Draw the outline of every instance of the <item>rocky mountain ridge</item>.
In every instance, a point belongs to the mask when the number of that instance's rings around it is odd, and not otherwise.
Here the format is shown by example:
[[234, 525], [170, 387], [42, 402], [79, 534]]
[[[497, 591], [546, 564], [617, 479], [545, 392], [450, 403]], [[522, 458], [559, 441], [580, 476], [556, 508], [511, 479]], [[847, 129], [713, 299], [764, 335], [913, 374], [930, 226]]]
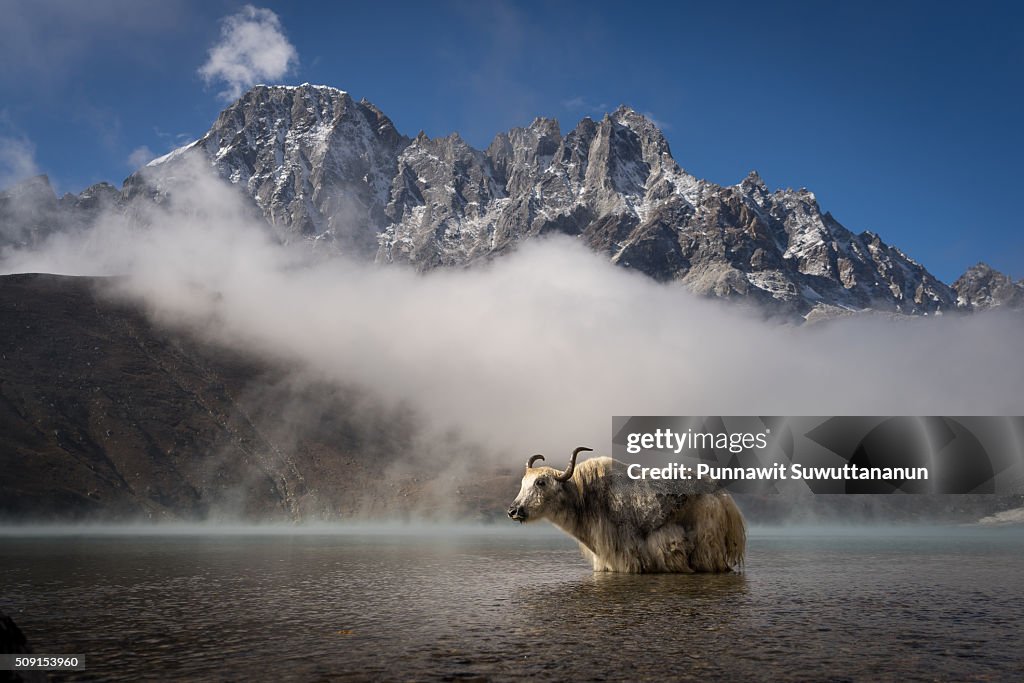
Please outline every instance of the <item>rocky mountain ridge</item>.
[[1024, 280], [1015, 280], [983, 263], [970, 267], [952, 286], [957, 295], [957, 305], [962, 308], [975, 309], [988, 309], [1000, 307], [1011, 308], [1024, 308]]
[[[425, 509], [444, 515], [482, 519], [500, 518], [508, 492], [517, 485], [513, 471], [465, 468], [463, 481], [450, 472], [440, 478], [429, 464], [403, 459], [400, 471], [391, 470], [402, 453], [411, 452], [414, 428], [401, 413], [379, 405], [357, 390], [298, 378], [296, 368], [253, 354], [204, 343], [187, 331], [154, 324], [143, 307], [118, 295], [115, 279], [32, 274], [0, 275], [0, 472], [0, 523], [23, 520], [163, 520], [256, 519], [282, 521], [412, 517]], [[458, 489], [473, 493], [453, 497]]]
[[[377, 107], [335, 88], [305, 84], [300, 86], [256, 86], [222, 112], [204, 137], [154, 161], [128, 178], [120, 192], [108, 185], [93, 186], [80, 195], [32, 201], [50, 207], [25, 228], [4, 228], [27, 243], [45, 236], [47, 227], [69, 216], [73, 225], [85, 223], [103, 206], [126, 206], [137, 199], [161, 199], [175, 190], [169, 181], [186, 158], [200, 159], [249, 197], [282, 242], [309, 241], [318, 248], [387, 263], [406, 263], [420, 270], [467, 266], [507, 253], [522, 241], [554, 232], [575, 237], [621, 266], [638, 270], [662, 282], [676, 282], [702, 295], [759, 303], [773, 313], [794, 319], [863, 311], [923, 314], [1021, 304], [1011, 281], [997, 297], [976, 294], [980, 279], [966, 275], [951, 287], [936, 279], [926, 268], [872, 232], [853, 233], [820, 207], [812, 191], [769, 188], [755, 171], [735, 186], [722, 186], [698, 178], [679, 167], [661, 130], [648, 118], [623, 105], [598, 121], [586, 117], [564, 136], [556, 120], [538, 117], [528, 126], [498, 134], [485, 150], [474, 149], [456, 133], [438, 138], [403, 136]], [[0, 218], [8, 206], [20, 203], [0, 194]]]

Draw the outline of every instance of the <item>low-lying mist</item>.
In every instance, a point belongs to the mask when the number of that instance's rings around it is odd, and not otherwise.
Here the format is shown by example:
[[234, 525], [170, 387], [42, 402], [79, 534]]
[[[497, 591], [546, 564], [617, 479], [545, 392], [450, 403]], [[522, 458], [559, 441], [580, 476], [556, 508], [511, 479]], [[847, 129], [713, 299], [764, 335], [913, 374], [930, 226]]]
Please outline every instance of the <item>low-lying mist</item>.
[[[423, 522], [361, 521], [341, 523], [324, 523], [312, 522], [301, 525], [274, 523], [184, 523], [28, 524], [0, 525], [0, 541], [22, 538], [101, 537], [238, 537], [242, 536], [263, 537], [317, 536], [423, 538], [437, 539], [481, 536], [523, 538], [521, 525]], [[827, 523], [752, 524], [747, 528], [750, 538], [782, 536], [844, 538], [856, 538], [866, 536], [876, 539], [882, 536], [923, 538], [932, 537], [947, 538], [957, 535], [974, 537], [983, 532], [991, 533], [994, 537], [1013, 538], [1024, 535], [1024, 527], [1019, 525], [1002, 527], [990, 524], [908, 523], [873, 523], [832, 521]], [[565, 540], [567, 545], [574, 545], [574, 541], [551, 524], [533, 524], [528, 532], [531, 537], [543, 536]]]
[[409, 269], [328, 258], [304, 245], [280, 245], [235, 190], [198, 166], [176, 179], [171, 202], [138, 204], [130, 212], [108, 215], [88, 231], [53, 236], [40, 249], [4, 252], [0, 267], [5, 272], [43, 272], [82, 275], [120, 275], [116, 294], [141, 301], [156, 322], [187, 329], [209, 341], [290, 361], [308, 378], [364, 387], [385, 402], [412, 408], [430, 435], [480, 445], [472, 457], [516, 457], [542, 451], [557, 458], [581, 443], [608, 450], [611, 415], [672, 414], [1021, 414], [1024, 410], [1024, 367], [1020, 355], [1024, 318], [1007, 314], [957, 315], [901, 320], [866, 315], [803, 328], [766, 322], [743, 309], [700, 298], [619, 267], [568, 238], [532, 239], [511, 255], [474, 268], [417, 273]]

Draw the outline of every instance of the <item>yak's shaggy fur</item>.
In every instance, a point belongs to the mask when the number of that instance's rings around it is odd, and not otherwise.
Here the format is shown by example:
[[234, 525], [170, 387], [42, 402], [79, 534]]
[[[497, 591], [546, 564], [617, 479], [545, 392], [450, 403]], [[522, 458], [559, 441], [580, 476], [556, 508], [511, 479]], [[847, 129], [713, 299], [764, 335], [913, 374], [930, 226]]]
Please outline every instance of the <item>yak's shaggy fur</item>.
[[519, 494], [509, 510], [510, 518], [522, 522], [547, 519], [578, 540], [583, 555], [592, 562], [594, 570], [632, 573], [695, 572], [728, 572], [742, 563], [745, 551], [746, 533], [744, 520], [732, 497], [714, 481], [632, 479], [626, 474], [627, 465], [606, 456], [584, 461], [562, 473], [550, 467], [527, 467]]

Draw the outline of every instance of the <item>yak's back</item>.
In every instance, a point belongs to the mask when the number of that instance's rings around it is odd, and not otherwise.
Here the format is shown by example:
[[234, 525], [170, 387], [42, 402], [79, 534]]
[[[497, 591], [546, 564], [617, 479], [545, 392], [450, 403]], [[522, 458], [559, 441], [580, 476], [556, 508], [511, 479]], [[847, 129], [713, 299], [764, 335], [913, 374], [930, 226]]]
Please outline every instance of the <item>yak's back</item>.
[[596, 457], [577, 464], [572, 479], [578, 490], [582, 505], [591, 512], [604, 511], [616, 524], [628, 524], [641, 529], [652, 530], [677, 519], [689, 500], [695, 496], [719, 493], [723, 489], [713, 480], [677, 479], [633, 479], [628, 474], [629, 464], [606, 457]]

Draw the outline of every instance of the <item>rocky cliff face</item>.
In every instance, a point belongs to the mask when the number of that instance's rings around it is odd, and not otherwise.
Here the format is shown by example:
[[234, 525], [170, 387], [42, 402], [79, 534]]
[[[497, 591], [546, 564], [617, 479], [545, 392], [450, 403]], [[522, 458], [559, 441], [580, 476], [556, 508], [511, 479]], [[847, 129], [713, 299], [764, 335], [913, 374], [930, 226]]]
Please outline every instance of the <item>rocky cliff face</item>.
[[398, 154], [409, 142], [383, 113], [367, 101], [355, 102], [349, 94], [334, 88], [306, 85], [299, 87], [255, 87], [221, 113], [209, 132], [197, 141], [156, 160], [126, 180], [126, 198], [161, 191], [177, 163], [196, 154], [208, 160], [220, 176], [243, 189], [251, 197], [284, 243], [308, 238], [329, 249], [370, 257], [377, 251], [376, 229], [383, 224], [392, 181], [396, 174]]
[[677, 281], [699, 293], [726, 298], [749, 298], [786, 313], [802, 315], [821, 307], [924, 313], [954, 309], [954, 292], [906, 255], [871, 233], [853, 234], [818, 206], [813, 194], [805, 190], [770, 190], [755, 172], [736, 186], [723, 187], [697, 178], [678, 167], [661, 132], [643, 116], [623, 106], [598, 122], [586, 118], [563, 138], [555, 121], [539, 118], [528, 127], [499, 134], [485, 152], [472, 149], [457, 136], [436, 140], [418, 137], [399, 155], [399, 169], [386, 214], [390, 222], [381, 232], [378, 260], [410, 263], [421, 269], [465, 264], [506, 251], [521, 240], [548, 233], [563, 233], [577, 237], [621, 266], [637, 269], [660, 281]]
[[[42, 210], [32, 224], [9, 219], [5, 232], [37, 237], [70, 215], [86, 223], [100, 206], [124, 206], [140, 198], [161, 201], [174, 192], [175, 169], [188, 158], [199, 159], [247, 195], [283, 242], [309, 241], [318, 248], [388, 263], [405, 263], [421, 270], [468, 265], [506, 253], [524, 240], [555, 232], [576, 237], [615, 263], [708, 296], [757, 302], [775, 313], [794, 319], [868, 310], [920, 315], [983, 305], [936, 279], [921, 265], [871, 232], [853, 233], [820, 208], [812, 191], [769, 188], [755, 171], [735, 186], [721, 186], [695, 177], [678, 166], [660, 129], [644, 116], [624, 106], [596, 121], [586, 117], [564, 136], [557, 121], [540, 117], [527, 127], [498, 134], [485, 150], [474, 149], [457, 134], [442, 138], [404, 137], [378, 108], [334, 88], [306, 84], [301, 86], [257, 86], [226, 109], [204, 137], [153, 162], [127, 179], [121, 192], [101, 185], [57, 201], [51, 190], [35, 193]], [[12, 202], [0, 195], [0, 212]], [[1018, 305], [1020, 299], [1010, 296], [1005, 305]]]
[[1024, 280], [1015, 281], [984, 263], [980, 263], [968, 269], [952, 286], [956, 293], [958, 306], [972, 310], [999, 308], [1024, 308]]
[[0, 248], [34, 248], [56, 233], [86, 229], [106, 210], [120, 210], [123, 206], [121, 192], [108, 183], [98, 183], [87, 188], [77, 195], [68, 193], [61, 197], [57, 197], [46, 174], [28, 179], [0, 192]]

